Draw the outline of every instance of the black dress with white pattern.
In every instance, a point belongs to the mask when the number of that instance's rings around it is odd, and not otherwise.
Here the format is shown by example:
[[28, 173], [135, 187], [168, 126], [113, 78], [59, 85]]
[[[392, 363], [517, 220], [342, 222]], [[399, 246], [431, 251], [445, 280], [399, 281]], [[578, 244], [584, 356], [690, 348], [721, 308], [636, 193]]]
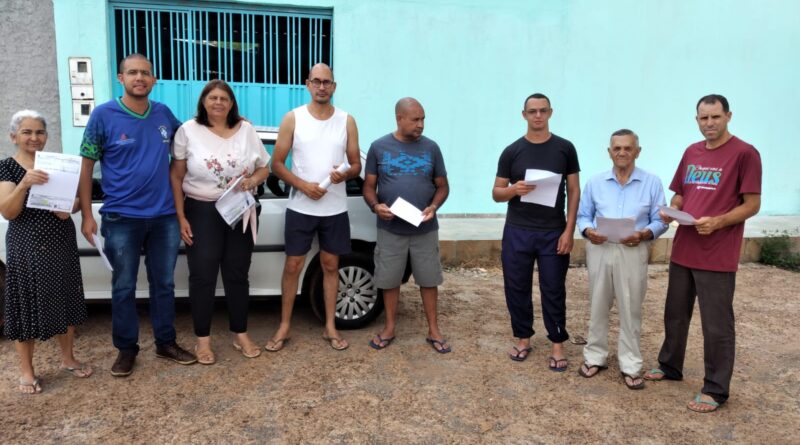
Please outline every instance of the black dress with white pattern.
[[[5, 333], [8, 339], [23, 341], [33, 339], [47, 340], [55, 335], [66, 333], [67, 327], [82, 324], [87, 316], [74, 224], [71, 218], [62, 220], [49, 211], [24, 207], [15, 219], [9, 221], [6, 236], [7, 259], [6, 265], [5, 314]], [[11, 157], [0, 161], [0, 182], [12, 182], [18, 185], [26, 173], [25, 169]]]

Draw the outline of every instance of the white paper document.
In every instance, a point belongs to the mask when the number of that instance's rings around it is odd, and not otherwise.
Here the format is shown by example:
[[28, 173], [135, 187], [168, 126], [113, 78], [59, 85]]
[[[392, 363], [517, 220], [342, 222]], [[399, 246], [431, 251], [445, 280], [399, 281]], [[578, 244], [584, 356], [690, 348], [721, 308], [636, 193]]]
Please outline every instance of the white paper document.
[[[240, 175], [228, 188], [215, 203], [215, 207], [226, 223], [232, 227], [242, 218], [246, 211], [255, 205], [256, 201], [252, 194], [248, 191], [244, 191], [240, 189], [241, 182], [245, 177]], [[246, 223], [251, 219], [248, 214], [248, 220]]]
[[93, 241], [95, 246], [99, 252], [100, 256], [108, 270], [113, 271], [113, 268], [104, 252], [103, 247], [103, 243], [101, 239], [97, 235], [93, 233], [92, 235]]
[[531, 169], [526, 169], [525, 183], [528, 185], [536, 185], [535, 189], [519, 199], [523, 202], [534, 203], [550, 207], [554, 207], [556, 202], [559, 188], [563, 175], [545, 170]]
[[632, 218], [607, 218], [598, 216], [596, 219], [596, 231], [601, 235], [607, 237], [607, 241], [613, 243], [620, 243], [622, 239], [632, 236], [635, 232], [635, 220]]
[[696, 220], [692, 215], [686, 212], [675, 209], [670, 207], [664, 206], [659, 206], [659, 210], [663, 212], [668, 216], [672, 218], [682, 225], [695, 225]]
[[421, 224], [423, 218], [421, 210], [417, 208], [401, 197], [398, 197], [390, 208], [391, 213], [417, 227]]
[[[328, 189], [332, 183], [330, 175], [323, 180], [319, 183], [319, 187], [323, 188], [324, 189]], [[343, 173], [347, 171], [350, 167], [350, 166], [347, 161], [346, 161], [341, 164], [335, 170], [340, 173]]]
[[35, 185], [31, 187], [26, 207], [55, 211], [71, 213], [76, 196], [80, 174], [82, 161], [80, 156], [38, 151], [35, 155], [34, 169], [45, 171], [48, 175], [48, 182], [40, 185]]

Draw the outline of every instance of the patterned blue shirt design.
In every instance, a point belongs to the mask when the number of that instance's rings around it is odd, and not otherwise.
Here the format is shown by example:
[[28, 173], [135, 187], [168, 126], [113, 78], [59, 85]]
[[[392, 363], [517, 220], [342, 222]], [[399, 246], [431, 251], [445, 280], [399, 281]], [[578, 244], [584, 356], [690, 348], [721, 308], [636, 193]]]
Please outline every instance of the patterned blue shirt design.
[[381, 167], [381, 173], [387, 175], [392, 175], [397, 176], [402, 175], [425, 176], [432, 177], [433, 165], [432, 153], [429, 152], [417, 154], [404, 153], [404, 152], [397, 153], [394, 158], [389, 151], [384, 152]]

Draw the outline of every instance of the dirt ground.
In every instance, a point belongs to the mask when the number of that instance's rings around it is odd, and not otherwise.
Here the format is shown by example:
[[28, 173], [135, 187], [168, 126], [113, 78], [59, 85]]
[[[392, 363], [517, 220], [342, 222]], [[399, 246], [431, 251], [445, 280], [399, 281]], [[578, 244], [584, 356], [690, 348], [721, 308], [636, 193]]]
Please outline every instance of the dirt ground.
[[[374, 351], [366, 345], [383, 318], [364, 329], [345, 333], [352, 345], [346, 352], [335, 352], [322, 341], [320, 326], [307, 306], [297, 308], [292, 338], [284, 351], [247, 360], [230, 347], [223, 306], [215, 314], [217, 365], [182, 366], [155, 358], [150, 325], [142, 307], [141, 351], [133, 376], [121, 380], [108, 373], [115, 355], [110, 338], [110, 311], [106, 305], [90, 307], [90, 321], [82, 327], [76, 345], [78, 357], [95, 365], [96, 374], [84, 381], [59, 372], [56, 341], [40, 344], [34, 361], [46, 392], [32, 397], [16, 393], [17, 363], [12, 342], [0, 341], [0, 443], [373, 443], [377, 444], [500, 443], [619, 443], [670, 444], [719, 442], [742, 443], [800, 443], [800, 349], [796, 340], [800, 337], [800, 274], [748, 264], [739, 271], [735, 304], [737, 316], [737, 358], [730, 401], [714, 414], [695, 414], [684, 405], [702, 387], [702, 340], [697, 309], [691, 329], [684, 381], [649, 383], [644, 391], [629, 391], [623, 386], [615, 359], [616, 317], [611, 331], [612, 356], [609, 369], [593, 379], [583, 379], [576, 372], [581, 361], [581, 346], [568, 345], [569, 372], [556, 374], [545, 367], [549, 348], [536, 304], [534, 350], [527, 362], [512, 362], [505, 356], [512, 339], [502, 291], [502, 273], [498, 268], [448, 270], [440, 299], [441, 324], [455, 351], [439, 356], [424, 341], [426, 326], [416, 287], [403, 286], [397, 341], [384, 351]], [[666, 286], [666, 267], [657, 265], [650, 268], [649, 292], [645, 300], [642, 345], [646, 368], [653, 366], [663, 335], [662, 317]], [[585, 268], [572, 268], [568, 275], [568, 330], [585, 337], [588, 320], [587, 275]], [[256, 303], [250, 316], [251, 335], [263, 344], [277, 325], [279, 302]], [[180, 305], [177, 322], [179, 342], [188, 347], [193, 345], [189, 308]]]

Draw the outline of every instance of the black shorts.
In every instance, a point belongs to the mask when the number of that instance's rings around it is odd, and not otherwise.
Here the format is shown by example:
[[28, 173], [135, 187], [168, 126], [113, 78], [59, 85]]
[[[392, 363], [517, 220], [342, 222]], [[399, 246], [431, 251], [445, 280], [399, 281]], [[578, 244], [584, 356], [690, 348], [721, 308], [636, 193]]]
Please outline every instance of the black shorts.
[[314, 216], [304, 214], [287, 209], [285, 217], [285, 252], [287, 256], [303, 256], [309, 253], [315, 234], [319, 235], [320, 250], [337, 255], [344, 255], [351, 252], [350, 231], [348, 212], [330, 216]]

